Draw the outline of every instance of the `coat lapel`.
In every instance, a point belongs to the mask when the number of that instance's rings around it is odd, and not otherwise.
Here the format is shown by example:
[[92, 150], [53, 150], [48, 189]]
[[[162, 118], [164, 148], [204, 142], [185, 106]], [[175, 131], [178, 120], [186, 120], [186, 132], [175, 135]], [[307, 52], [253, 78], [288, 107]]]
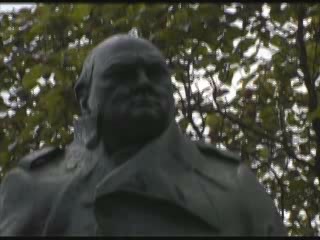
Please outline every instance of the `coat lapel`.
[[[161, 137], [153, 141], [147, 145], [141, 150], [139, 151], [132, 157], [123, 164], [118, 167], [114, 168], [106, 174], [106, 176], [97, 184], [96, 191], [96, 198], [101, 196], [112, 192], [118, 190], [122, 186], [127, 183], [132, 181], [135, 176], [146, 171], [146, 169], [152, 169], [153, 163], [155, 159], [154, 157], [158, 154], [162, 144], [163, 139], [167, 133], [167, 130]], [[114, 156], [107, 161], [116, 162], [117, 155]]]
[[178, 128], [173, 128], [170, 135], [162, 149], [165, 156], [161, 159], [163, 161], [155, 161], [159, 165], [154, 169], [160, 169], [162, 180], [172, 192], [174, 201], [179, 205], [200, 218], [206, 222], [218, 233], [220, 228], [219, 221], [219, 216], [213, 199], [209, 198], [206, 187], [203, 183], [203, 179], [196, 173], [199, 169], [199, 164], [202, 160], [202, 156], [194, 144], [187, 139], [180, 133]]

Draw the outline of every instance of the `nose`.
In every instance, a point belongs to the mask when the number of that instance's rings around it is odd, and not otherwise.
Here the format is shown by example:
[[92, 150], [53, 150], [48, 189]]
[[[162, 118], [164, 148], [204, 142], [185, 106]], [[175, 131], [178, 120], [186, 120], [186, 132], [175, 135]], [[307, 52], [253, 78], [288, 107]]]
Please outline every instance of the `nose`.
[[139, 68], [138, 71], [138, 77], [137, 75], [138, 84], [141, 85], [149, 84], [149, 79], [144, 69], [143, 68]]

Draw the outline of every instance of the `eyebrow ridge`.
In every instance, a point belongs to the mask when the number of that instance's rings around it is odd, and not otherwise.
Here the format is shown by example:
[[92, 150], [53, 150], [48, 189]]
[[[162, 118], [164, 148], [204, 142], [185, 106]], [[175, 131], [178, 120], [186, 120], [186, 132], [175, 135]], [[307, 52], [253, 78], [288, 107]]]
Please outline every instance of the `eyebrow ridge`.
[[168, 67], [166, 63], [161, 59], [157, 56], [156, 55], [156, 59], [154, 54], [150, 54], [146, 56], [126, 56], [122, 55], [114, 57], [115, 58], [110, 59], [106, 65], [107, 65], [104, 71], [105, 72], [107, 72], [116, 67], [120, 65], [121, 66], [130, 65], [136, 63], [137, 57], [139, 60], [139, 62], [147, 63], [147, 65], [155, 64], [159, 64], [162, 68], [167, 69]]

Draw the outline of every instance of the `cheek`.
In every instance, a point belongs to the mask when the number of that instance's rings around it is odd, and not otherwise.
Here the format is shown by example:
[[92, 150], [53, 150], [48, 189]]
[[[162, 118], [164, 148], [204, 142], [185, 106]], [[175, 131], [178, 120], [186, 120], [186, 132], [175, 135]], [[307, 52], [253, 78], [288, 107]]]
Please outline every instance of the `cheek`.
[[117, 91], [109, 87], [108, 88], [104, 87], [100, 86], [102, 87], [98, 87], [94, 93], [93, 98], [96, 102], [95, 106], [96, 105], [100, 111], [102, 108], [104, 112], [106, 108], [111, 108], [109, 107], [117, 103], [118, 99], [118, 95]]
[[117, 94], [110, 94], [110, 95], [102, 97], [104, 99], [101, 101], [100, 110], [98, 111], [102, 112], [103, 115], [109, 118], [112, 118], [117, 116], [121, 116], [127, 112], [129, 110], [127, 102], [122, 100]]
[[99, 98], [98, 98], [96, 93], [94, 92], [96, 91], [91, 91], [88, 99], [88, 103], [87, 104], [90, 110], [93, 111], [97, 111], [98, 109], [99, 102]]
[[171, 89], [167, 87], [163, 87], [162, 89], [161, 87], [161, 91], [159, 91], [161, 99], [161, 101], [165, 103], [168, 108], [168, 105], [170, 105], [174, 104], [173, 96], [172, 91]]

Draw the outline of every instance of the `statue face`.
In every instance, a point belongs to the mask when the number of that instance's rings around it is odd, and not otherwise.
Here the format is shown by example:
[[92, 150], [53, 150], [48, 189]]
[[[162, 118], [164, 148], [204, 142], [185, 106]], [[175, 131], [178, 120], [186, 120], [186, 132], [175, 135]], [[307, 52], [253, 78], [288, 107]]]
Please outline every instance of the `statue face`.
[[[169, 118], [169, 113], [173, 106], [173, 100], [170, 77], [165, 61], [160, 52], [150, 43], [141, 39], [120, 39], [108, 41], [97, 47], [94, 59], [94, 67], [92, 77], [92, 83], [88, 103], [89, 109], [98, 111], [101, 116], [102, 124], [114, 128], [121, 128], [122, 131], [132, 132], [136, 135], [141, 134], [145, 131], [151, 133], [159, 128], [163, 128], [168, 124]], [[136, 128], [139, 132], [133, 131]]]

